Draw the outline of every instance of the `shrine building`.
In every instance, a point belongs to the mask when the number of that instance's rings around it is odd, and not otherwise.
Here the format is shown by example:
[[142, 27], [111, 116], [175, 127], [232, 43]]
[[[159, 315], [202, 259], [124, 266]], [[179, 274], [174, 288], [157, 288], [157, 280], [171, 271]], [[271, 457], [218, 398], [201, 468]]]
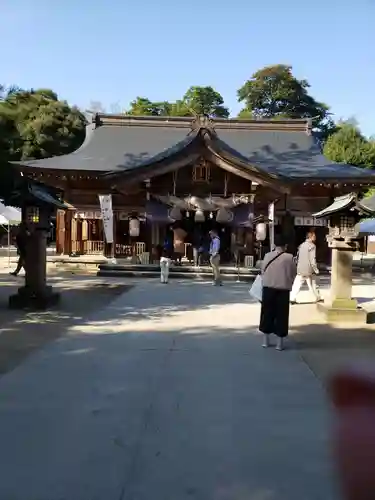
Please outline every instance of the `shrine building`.
[[[147, 262], [152, 261], [157, 245], [161, 245], [173, 221], [177, 220], [186, 231], [186, 255], [189, 259], [191, 238], [198, 225], [205, 234], [214, 226], [220, 233], [223, 251], [223, 261], [231, 262], [233, 243], [242, 248], [244, 257], [251, 261], [259, 256], [259, 244], [256, 240], [255, 230], [256, 222], [271, 216], [276, 231], [282, 231], [287, 237], [292, 249], [304, 240], [307, 230], [314, 227], [317, 233], [318, 261], [327, 260], [328, 249], [325, 241], [326, 229], [324, 219], [314, 220], [312, 214], [329, 205], [336, 196], [351, 192], [359, 192], [375, 184], [375, 172], [329, 161], [322, 153], [322, 146], [314, 134], [310, 119], [267, 120], [211, 119], [205, 116], [191, 117], [161, 117], [96, 114], [87, 128], [86, 139], [80, 148], [70, 154], [39, 160], [25, 160], [17, 163], [25, 175], [62, 189], [70, 209], [58, 212], [56, 222], [56, 245], [58, 254], [108, 254], [109, 250], [105, 242], [98, 195], [111, 194], [114, 214], [114, 253], [116, 257], [128, 256], [136, 248], [137, 254], [146, 256]], [[135, 237], [130, 234], [129, 226], [134, 219], [138, 220], [139, 234]], [[270, 205], [274, 207], [272, 215], [268, 214]], [[264, 249], [270, 244], [266, 235]]]

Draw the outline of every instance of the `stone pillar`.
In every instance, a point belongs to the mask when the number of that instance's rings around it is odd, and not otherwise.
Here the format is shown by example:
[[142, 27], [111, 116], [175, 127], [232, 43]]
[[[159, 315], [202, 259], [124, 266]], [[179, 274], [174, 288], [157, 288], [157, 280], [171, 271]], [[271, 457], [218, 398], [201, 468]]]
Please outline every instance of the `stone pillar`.
[[47, 232], [43, 230], [34, 229], [29, 236], [26, 249], [25, 270], [25, 285], [18, 289], [17, 293], [9, 298], [9, 308], [29, 308], [44, 309], [54, 304], [58, 301], [59, 295], [53, 292], [52, 287], [47, 286], [46, 279], [47, 255]]
[[26, 262], [25, 266], [26, 270], [25, 281], [25, 288], [31, 290], [36, 294], [44, 294], [46, 285], [46, 232], [42, 230], [34, 230], [29, 237], [28, 248], [26, 254]]
[[352, 274], [353, 252], [352, 250], [343, 248], [332, 248], [332, 259], [331, 282], [329, 305], [336, 308], [346, 308], [357, 309], [357, 301], [352, 298]]
[[356, 248], [356, 242], [352, 241], [336, 240], [331, 243], [332, 253], [331, 282], [329, 299], [323, 304], [318, 304], [319, 310], [324, 313], [328, 321], [335, 322], [366, 322], [367, 316], [367, 312], [358, 307], [357, 300], [352, 298], [352, 276], [353, 254]]

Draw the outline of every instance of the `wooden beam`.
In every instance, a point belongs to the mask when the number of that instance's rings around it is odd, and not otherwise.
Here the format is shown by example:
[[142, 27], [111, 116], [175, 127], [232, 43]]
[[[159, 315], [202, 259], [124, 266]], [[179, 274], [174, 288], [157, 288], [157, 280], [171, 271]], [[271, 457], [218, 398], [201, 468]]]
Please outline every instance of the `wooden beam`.
[[209, 146], [207, 153], [206, 151], [204, 155], [206, 159], [221, 168], [236, 175], [246, 179], [250, 181], [255, 182], [254, 181], [262, 185], [267, 186], [271, 188], [275, 191], [281, 193], [290, 193], [290, 188], [280, 181], [270, 178], [267, 174], [263, 175], [259, 173], [254, 169], [250, 170], [249, 168], [236, 164], [232, 164], [217, 153]]
[[194, 164], [198, 159], [202, 155], [198, 152], [185, 156], [181, 157], [171, 162], [170, 160], [162, 162], [151, 170], [150, 167], [142, 169], [142, 167], [132, 170], [134, 171], [125, 172], [120, 176], [113, 180], [112, 189], [121, 190], [121, 186], [125, 184], [127, 186], [173, 171]]

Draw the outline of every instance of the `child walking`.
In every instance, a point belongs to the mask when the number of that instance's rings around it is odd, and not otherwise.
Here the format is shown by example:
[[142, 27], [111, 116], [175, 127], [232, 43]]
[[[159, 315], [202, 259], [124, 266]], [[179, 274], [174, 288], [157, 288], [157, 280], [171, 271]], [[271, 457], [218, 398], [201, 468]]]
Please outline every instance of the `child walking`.
[[162, 254], [160, 260], [161, 280], [161, 283], [168, 283], [169, 271], [171, 263], [171, 259], [169, 256], [168, 250], [167, 249], [163, 249]]

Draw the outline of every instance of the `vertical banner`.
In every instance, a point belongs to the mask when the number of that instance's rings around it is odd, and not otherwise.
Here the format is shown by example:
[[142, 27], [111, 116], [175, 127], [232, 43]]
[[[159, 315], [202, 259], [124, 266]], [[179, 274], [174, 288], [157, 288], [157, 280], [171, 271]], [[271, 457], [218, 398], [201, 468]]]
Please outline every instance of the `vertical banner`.
[[99, 199], [103, 223], [105, 238], [107, 243], [114, 243], [113, 226], [113, 220], [112, 199], [112, 195], [99, 195]]
[[274, 248], [274, 239], [275, 211], [275, 206], [274, 202], [273, 202], [269, 204], [268, 209], [269, 229], [270, 250], [272, 251]]

